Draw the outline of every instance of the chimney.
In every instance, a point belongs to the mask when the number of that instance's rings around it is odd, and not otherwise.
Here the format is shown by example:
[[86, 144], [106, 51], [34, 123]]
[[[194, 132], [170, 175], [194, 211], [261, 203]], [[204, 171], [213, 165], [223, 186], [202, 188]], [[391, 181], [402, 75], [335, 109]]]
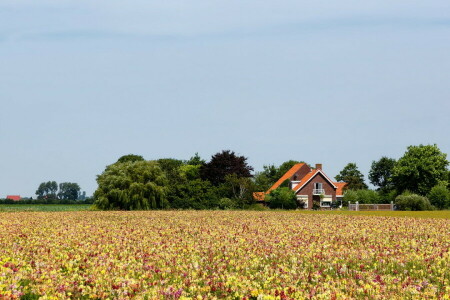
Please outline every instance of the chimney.
[[322, 164], [316, 164], [315, 169], [320, 170], [322, 170]]

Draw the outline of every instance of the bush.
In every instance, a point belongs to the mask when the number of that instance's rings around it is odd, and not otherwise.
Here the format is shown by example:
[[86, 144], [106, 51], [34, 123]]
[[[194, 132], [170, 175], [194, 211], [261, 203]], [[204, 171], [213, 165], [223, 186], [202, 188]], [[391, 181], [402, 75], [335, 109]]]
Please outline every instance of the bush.
[[348, 202], [350, 202], [354, 203], [358, 201], [361, 204], [376, 204], [385, 202], [387, 201], [381, 201], [381, 197], [377, 191], [364, 189], [359, 189], [361, 190], [349, 190], [345, 191], [343, 199], [344, 204], [348, 204]]
[[235, 209], [239, 206], [238, 205], [233, 199], [227, 198], [221, 198], [218, 204], [220, 209]]
[[416, 194], [413, 194], [409, 192], [406, 192], [396, 197], [395, 202], [396, 208], [399, 210], [414, 211], [433, 210], [432, 206], [427, 198]]
[[429, 199], [431, 204], [437, 208], [439, 209], [443, 209], [450, 208], [450, 192], [447, 188], [447, 183], [443, 182], [433, 187], [428, 195], [428, 199]]
[[292, 209], [296, 209], [297, 207], [297, 201], [296, 196], [294, 191], [290, 189], [285, 187], [281, 187], [271, 191], [266, 197], [269, 202], [269, 207], [271, 208]]

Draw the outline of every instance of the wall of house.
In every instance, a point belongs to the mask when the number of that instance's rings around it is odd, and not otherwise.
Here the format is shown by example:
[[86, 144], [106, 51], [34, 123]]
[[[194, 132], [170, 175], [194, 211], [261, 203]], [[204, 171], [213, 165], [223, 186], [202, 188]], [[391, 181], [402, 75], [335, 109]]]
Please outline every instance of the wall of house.
[[308, 195], [308, 208], [311, 209], [313, 204], [313, 195], [314, 183], [322, 183], [322, 186], [325, 192], [325, 195], [331, 195], [332, 197], [332, 201], [336, 201], [336, 190], [323, 175], [319, 173], [313, 178], [300, 190], [295, 194], [300, 195]]

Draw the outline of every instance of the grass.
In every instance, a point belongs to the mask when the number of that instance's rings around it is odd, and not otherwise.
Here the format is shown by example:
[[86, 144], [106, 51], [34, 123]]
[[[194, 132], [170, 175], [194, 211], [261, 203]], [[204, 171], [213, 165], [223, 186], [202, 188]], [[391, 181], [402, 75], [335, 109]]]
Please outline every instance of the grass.
[[0, 212], [8, 212], [31, 211], [48, 212], [67, 211], [85, 211], [89, 209], [91, 205], [89, 204], [0, 204]]

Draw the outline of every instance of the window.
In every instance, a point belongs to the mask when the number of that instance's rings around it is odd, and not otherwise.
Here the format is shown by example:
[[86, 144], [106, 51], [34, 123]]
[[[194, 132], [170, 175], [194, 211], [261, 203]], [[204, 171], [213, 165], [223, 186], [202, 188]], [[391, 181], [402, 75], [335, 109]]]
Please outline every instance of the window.
[[332, 196], [330, 195], [325, 195], [321, 200], [320, 206], [323, 207], [331, 207], [332, 200]]
[[300, 203], [300, 201], [306, 204], [304, 206], [305, 209], [308, 208], [308, 195], [297, 195], [297, 199]]

